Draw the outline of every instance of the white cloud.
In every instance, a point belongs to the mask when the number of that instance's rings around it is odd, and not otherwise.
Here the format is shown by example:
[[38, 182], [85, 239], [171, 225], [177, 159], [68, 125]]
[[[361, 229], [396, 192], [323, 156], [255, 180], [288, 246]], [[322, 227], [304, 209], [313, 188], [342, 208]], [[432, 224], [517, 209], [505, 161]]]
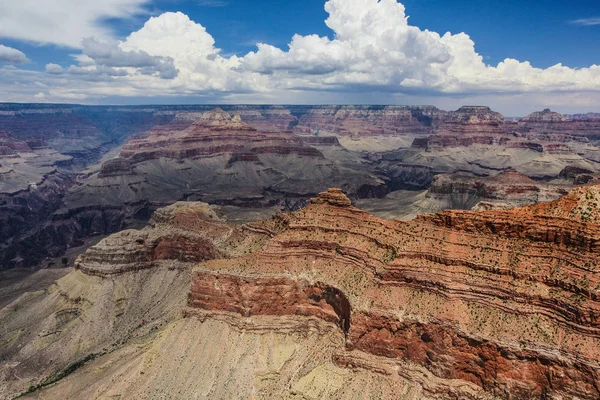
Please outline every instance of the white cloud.
[[579, 19], [571, 21], [569, 21], [573, 24], [583, 26], [591, 26], [600, 25], [600, 18], [585, 18], [583, 19]]
[[0, 44], [0, 62], [10, 63], [11, 64], [20, 64], [25, 63], [29, 61], [26, 55], [22, 52], [16, 49], [9, 47]]
[[[215, 47], [215, 40], [202, 25], [190, 20], [188, 16], [180, 12], [168, 12], [156, 17], [150, 18], [141, 29], [131, 34], [120, 45], [125, 51], [143, 51], [153, 56], [170, 58], [174, 60], [174, 65], [180, 72], [179, 76], [168, 84], [173, 90], [196, 91], [252, 91], [261, 90], [252, 80], [251, 74], [241, 74], [235, 70], [239, 65], [239, 60], [237, 56], [226, 57], [220, 56], [220, 49]], [[256, 79], [266, 81], [256, 74]]]
[[326, 90], [378, 90], [402, 93], [422, 93], [433, 92], [443, 94], [490, 92], [510, 92], [600, 90], [600, 66], [580, 69], [570, 69], [559, 64], [547, 69], [533, 68], [530, 63], [507, 59], [495, 66], [485, 65], [482, 56], [475, 51], [475, 44], [466, 33], [443, 35], [409, 25], [404, 6], [395, 0], [329, 0], [324, 7], [329, 14], [326, 24], [336, 33], [333, 40], [315, 35], [306, 36], [294, 35], [287, 52], [267, 44], [260, 44], [257, 51], [246, 55], [241, 61], [241, 69], [270, 75], [273, 81], [277, 81], [289, 88], [306, 88]]
[[[193, 97], [215, 102], [316, 103], [326, 102], [409, 103], [461, 104], [465, 102], [498, 104], [505, 109], [522, 109], [512, 103], [512, 99], [532, 107], [536, 104], [548, 103], [568, 105], [575, 100], [580, 104], [600, 104], [600, 67], [595, 65], [588, 68], [574, 69], [559, 64], [545, 69], [536, 68], [526, 61], [507, 59], [496, 65], [487, 65], [482, 56], [476, 52], [473, 40], [465, 33], [441, 34], [410, 25], [403, 5], [395, 0], [329, 0], [324, 4], [329, 16], [325, 22], [334, 34], [332, 39], [315, 35], [294, 35], [286, 50], [261, 42], [256, 50], [242, 57], [222, 55], [213, 38], [202, 25], [180, 12], [168, 12], [149, 19], [142, 28], [120, 41], [98, 35], [79, 41], [81, 53], [74, 56], [78, 65], [63, 67], [56, 64], [47, 64], [45, 72], [28, 78], [33, 72], [4, 71], [4, 83], [9, 74], [23, 92], [27, 86], [27, 79], [38, 81], [48, 86], [46, 99], [81, 98], [91, 102], [101, 102], [103, 98], [121, 96], [137, 99], [156, 96], [178, 98]], [[127, 0], [118, 3], [129, 4], [128, 12], [121, 15], [134, 13], [144, 0]], [[39, 93], [39, 87], [34, 87], [31, 96]], [[100, 0], [105, 3], [116, 4], [116, 0]]]
[[144, 74], [149, 75], [157, 74], [160, 78], [167, 79], [172, 79], [177, 76], [178, 72], [173, 63], [173, 58], [170, 57], [152, 56], [143, 50], [135, 49], [127, 51], [123, 50], [118, 42], [101, 42], [91, 38], [87, 38], [82, 41], [83, 49], [83, 54], [89, 58], [85, 61], [92, 60], [97, 66], [106, 67], [126, 67], [138, 69]]
[[5, 37], [29, 41], [44, 44], [53, 44], [76, 48], [80, 47], [82, 38], [95, 37], [99, 39], [111, 38], [112, 34], [102, 21], [109, 18], [127, 18], [142, 13], [142, 6], [150, 1], [148, 0], [13, 0], [0, 1], [0, 37]]
[[46, 64], [45, 69], [45, 70], [47, 73], [57, 75], [62, 74], [66, 71], [60, 65], [52, 63]]

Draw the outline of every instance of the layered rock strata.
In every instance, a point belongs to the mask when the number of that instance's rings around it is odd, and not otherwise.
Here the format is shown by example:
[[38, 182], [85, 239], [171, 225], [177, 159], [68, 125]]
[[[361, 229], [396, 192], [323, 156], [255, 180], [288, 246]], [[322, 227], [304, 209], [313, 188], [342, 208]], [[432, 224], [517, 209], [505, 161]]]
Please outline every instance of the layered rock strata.
[[[572, 184], [550, 184], [536, 181], [515, 170], [511, 169], [492, 177], [484, 178], [474, 177], [468, 174], [442, 174], [435, 176], [431, 186], [427, 192], [427, 198], [434, 199], [444, 202], [450, 201], [454, 208], [461, 209], [473, 209], [477, 210], [511, 208], [555, 200], [567, 194], [572, 187]], [[574, 181], [581, 181], [574, 177], [569, 177]]]
[[[74, 393], [148, 396], [163, 392], [161, 385], [144, 386], [145, 374], [171, 388], [190, 387], [172, 377], [182, 375], [209, 386], [208, 392], [226, 397], [229, 390], [265, 398], [296, 396], [357, 397], [343, 389], [355, 379], [384, 397], [480, 399], [596, 399], [600, 394], [600, 283], [598, 242], [600, 235], [600, 187], [583, 187], [556, 201], [505, 211], [448, 211], [419, 217], [411, 221], [385, 221], [353, 207], [350, 200], [337, 188], [318, 194], [305, 209], [235, 228], [225, 224], [215, 207], [196, 203], [179, 203], [156, 212], [148, 228], [116, 234], [88, 250], [77, 260], [77, 270], [61, 279], [47, 291], [25, 296], [1, 310], [7, 333], [2, 336], [3, 393], [15, 393], [38, 376], [53, 376], [50, 371], [107, 348], [113, 349], [55, 386], [41, 389], [40, 396]], [[248, 384], [232, 388], [224, 381], [217, 390], [199, 368], [188, 368], [191, 358], [201, 357], [208, 370], [228, 371]], [[174, 369], [169, 374], [155, 370], [158, 363]], [[293, 334], [295, 346], [277, 347]], [[22, 331], [21, 326], [37, 314], [38, 320]], [[135, 375], [127, 374], [124, 365], [135, 365]], [[184, 343], [195, 343], [191, 352], [179, 347]], [[217, 341], [225, 333], [228, 345]], [[257, 334], [263, 338], [259, 345], [253, 342]], [[325, 384], [335, 377], [335, 387]], [[193, 385], [195, 394], [204, 389]]]
[[[600, 198], [599, 188], [592, 187], [579, 190], [561, 200], [529, 208], [492, 212], [447, 212], [422, 217], [410, 222], [385, 222], [353, 208], [340, 191], [330, 191], [320, 196], [307, 208], [285, 217], [286, 229], [265, 244], [261, 251], [237, 259], [204, 263], [194, 270], [188, 305], [208, 310], [232, 312], [248, 317], [254, 315], [309, 315], [339, 324], [346, 335], [346, 349], [383, 357], [416, 362], [440, 378], [461, 380], [472, 383], [489, 393], [502, 398], [596, 398], [599, 394], [600, 276], [594, 267], [598, 262], [595, 242], [598, 237], [597, 212], [590, 209]], [[338, 299], [347, 299], [348, 307], [323, 297], [324, 287]], [[344, 364], [353, 365], [346, 355]]]
[[[25, 221], [17, 235], [0, 238], [2, 243], [25, 244], [7, 250], [0, 267], [33, 266], [96, 233], [105, 234], [145, 222], [155, 209], [178, 200], [200, 200], [232, 206], [297, 208], [315, 194], [331, 186], [341, 187], [353, 198], [381, 198], [391, 190], [424, 190], [430, 187], [436, 175], [468, 172], [480, 177], [492, 177], [511, 167], [535, 180], [560, 180], [563, 185], [593, 183], [598, 170], [600, 151], [595, 145], [600, 137], [597, 115], [562, 115], [546, 110], [518, 120], [508, 120], [486, 107], [469, 106], [448, 112], [429, 106], [266, 106], [232, 105], [222, 106], [226, 112], [215, 113], [211, 105], [114, 107], [4, 103], [0, 105], [0, 196], [7, 206], [0, 213], [4, 221]], [[81, 174], [70, 192], [74, 176], [110, 150], [116, 152]], [[567, 168], [591, 171], [576, 177]], [[119, 157], [115, 147], [126, 141]], [[34, 248], [35, 257], [30, 257], [27, 250]], [[43, 213], [31, 212], [41, 207]], [[55, 184], [44, 186], [46, 180]], [[36, 250], [48, 246], [45, 252]]]
[[65, 201], [71, 207], [90, 202], [105, 204], [135, 203], [143, 200], [158, 203], [165, 203], [185, 199], [196, 199], [221, 204], [236, 204], [245, 203], [250, 206], [271, 206], [288, 198], [306, 198], [332, 184], [340, 185], [356, 195], [385, 195], [386, 191], [368, 190], [362, 186], [376, 188], [385, 184], [373, 173], [371, 166], [360, 165], [360, 157], [351, 154], [341, 147], [335, 136], [299, 136], [289, 132], [259, 131], [242, 121], [239, 115], [231, 116], [219, 108], [203, 114], [195, 121], [184, 127], [176, 124], [155, 127], [145, 134], [134, 137], [123, 146], [118, 158], [105, 162], [100, 171], [82, 180]]

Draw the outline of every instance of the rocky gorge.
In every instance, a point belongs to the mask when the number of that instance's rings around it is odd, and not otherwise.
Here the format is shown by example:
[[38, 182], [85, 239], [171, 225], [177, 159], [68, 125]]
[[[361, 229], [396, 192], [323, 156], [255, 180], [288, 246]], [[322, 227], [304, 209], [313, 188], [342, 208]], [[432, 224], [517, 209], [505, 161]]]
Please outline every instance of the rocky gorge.
[[565, 116], [545, 110], [515, 121], [484, 107], [465, 106], [453, 112], [418, 106], [195, 106], [113, 107], [6, 105], [0, 114], [0, 215], [2, 219], [0, 313], [5, 328], [0, 334], [0, 398], [191, 398], [360, 398], [364, 391], [381, 398], [432, 399], [596, 399], [600, 394], [598, 326], [600, 285], [596, 265], [600, 220], [596, 116]]
[[[218, 207], [196, 202], [181, 202], [157, 211], [145, 229], [122, 231], [103, 240], [78, 257], [74, 270], [45, 289], [22, 296], [0, 311], [5, 325], [0, 356], [4, 399], [26, 391], [24, 398], [53, 398], [58, 395], [77, 398], [143, 397], [170, 393], [173, 387], [181, 388], [178, 397], [200, 392], [219, 398], [235, 396], [267, 398], [326, 397], [359, 398], [358, 384], [386, 397], [427, 398], [596, 399], [600, 393], [598, 326], [600, 313], [600, 282], [597, 267], [600, 188], [582, 187], [555, 201], [501, 211], [445, 211], [406, 221], [385, 221], [356, 208], [340, 189], [330, 189], [315, 196], [305, 208], [241, 226], [229, 226]], [[193, 367], [200, 356], [205, 367]]]
[[[142, 225], [156, 208], [181, 200], [199, 200], [263, 214], [300, 207], [312, 196], [330, 186], [342, 187], [353, 199], [363, 199], [369, 209], [377, 212], [380, 204], [392, 218], [415, 214], [410, 210], [433, 211], [449, 207], [471, 208], [489, 200], [485, 194], [474, 201], [465, 186], [454, 185], [449, 196], [442, 198], [438, 182], [445, 175], [458, 174], [471, 181], [494, 180], [497, 174], [513, 170], [537, 181], [534, 185], [554, 184], [551, 193], [563, 194], [575, 185], [594, 181], [600, 151], [594, 146], [599, 125], [594, 115], [565, 116], [546, 110], [514, 122], [485, 107], [466, 107], [450, 112], [423, 106], [225, 106], [216, 112], [213, 106], [102, 107], [4, 104], [0, 109], [0, 126], [3, 131], [1, 165], [2, 217], [4, 221], [2, 268], [28, 267], [55, 263], [54, 259], [73, 246], [85, 245], [90, 237]], [[508, 189], [513, 199], [492, 196], [493, 207], [521, 205], [556, 196], [515, 195], [520, 191]], [[419, 191], [429, 191], [424, 199]], [[405, 200], [396, 200], [402, 192]]]

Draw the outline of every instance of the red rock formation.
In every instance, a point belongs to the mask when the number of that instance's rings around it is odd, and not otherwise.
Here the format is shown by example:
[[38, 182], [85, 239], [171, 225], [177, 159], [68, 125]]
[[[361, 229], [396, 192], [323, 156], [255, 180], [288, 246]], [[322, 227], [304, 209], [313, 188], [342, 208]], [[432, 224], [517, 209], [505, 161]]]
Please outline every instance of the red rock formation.
[[0, 131], [0, 156], [15, 154], [19, 152], [30, 152], [32, 151], [29, 145], [25, 142], [14, 137], [8, 133]]
[[460, 135], [471, 134], [487, 135], [494, 134], [503, 134], [505, 129], [503, 128], [504, 118], [500, 113], [494, 112], [488, 107], [482, 106], [463, 106], [457, 110], [446, 114], [439, 124], [438, 133], [451, 135], [456, 134]]
[[[536, 181], [513, 169], [509, 169], [491, 177], [477, 177], [467, 174], [444, 174], [436, 175], [427, 193], [427, 198], [443, 199], [447, 197], [468, 196], [477, 202], [484, 201], [489, 208], [496, 202], [498, 208], [517, 207], [556, 199], [567, 194], [572, 186], [566, 185], [550, 184]], [[475, 209], [481, 209], [478, 205]]]
[[222, 219], [218, 217], [214, 209], [203, 203], [186, 203], [182, 202], [157, 210], [151, 220], [152, 229], [140, 230], [125, 230], [109, 237], [87, 251], [76, 261], [76, 268], [89, 275], [100, 276], [118, 275], [128, 272], [152, 268], [158, 262], [169, 260], [175, 260], [184, 263], [198, 262], [224, 256], [227, 253], [225, 249], [226, 240], [229, 236], [240, 237], [240, 232], [234, 233], [234, 229], [226, 225]]
[[432, 119], [442, 112], [434, 107], [382, 106], [375, 107], [365, 106], [316, 106], [306, 110], [300, 118], [302, 124], [315, 130], [334, 133], [346, 136], [359, 136], [401, 134], [424, 134], [430, 132]]
[[[558, 201], [507, 211], [481, 212], [449, 211], [421, 217], [409, 222], [386, 222], [354, 208], [340, 190], [331, 190], [316, 197], [306, 209], [278, 217], [280, 229], [258, 252], [235, 259], [205, 262], [194, 270], [188, 304], [192, 307], [244, 315], [304, 315], [315, 316], [342, 326], [347, 335], [346, 349], [421, 364], [438, 377], [474, 383], [490, 393], [505, 398], [579, 398], [594, 399], [600, 397], [600, 274], [596, 267], [600, 260], [597, 241], [600, 236], [599, 187], [580, 188]], [[351, 365], [352, 352], [340, 357], [340, 365]], [[335, 294], [331, 302], [324, 293], [328, 291]], [[512, 172], [517, 181], [527, 180]]]
[[219, 108], [211, 112], [204, 113], [199, 119], [183, 130], [178, 130], [174, 127], [168, 126], [155, 128], [146, 135], [130, 141], [123, 146], [120, 156], [135, 163], [162, 157], [180, 159], [198, 157], [213, 157], [219, 154], [248, 152], [256, 154], [295, 154], [314, 157], [323, 157], [317, 149], [303, 145], [302, 140], [294, 136], [271, 133], [261, 133], [243, 122], [239, 115], [232, 117]]
[[[229, 227], [219, 216], [216, 208], [204, 204], [182, 202], [155, 212], [149, 227], [139, 231], [125, 231], [107, 238], [79, 257], [76, 270], [46, 296], [56, 310], [33, 332], [20, 333], [18, 306], [6, 312], [12, 331], [24, 335], [3, 354], [14, 373], [36, 371], [38, 358], [45, 366], [52, 365], [51, 348], [38, 339], [67, 313], [62, 305], [67, 294], [86, 296], [91, 287], [98, 292], [89, 299], [70, 300], [73, 323], [61, 322], [66, 333], [52, 331], [55, 347], [65, 342], [80, 357], [96, 345], [106, 349], [113, 337], [127, 341], [139, 327], [157, 326], [145, 318], [162, 305], [152, 294], [163, 290], [161, 276], [175, 275], [180, 283], [169, 305], [169, 318], [198, 317], [203, 323], [210, 319], [229, 324], [243, 336], [246, 329], [263, 334], [296, 330], [301, 326], [329, 326], [310, 330], [316, 336], [339, 328], [335, 349], [320, 363], [335, 363], [338, 367], [370, 370], [369, 374], [400, 375], [431, 388], [426, 394], [439, 398], [478, 399], [490, 397], [512, 399], [597, 399], [600, 395], [600, 217], [600, 186], [580, 187], [559, 200], [511, 210], [483, 212], [447, 211], [404, 222], [382, 220], [355, 208], [340, 189], [331, 189], [316, 196], [307, 207], [292, 213], [282, 213], [269, 220], [240, 227]], [[89, 323], [96, 327], [114, 313], [113, 327], [104, 331], [102, 344], [90, 339]], [[511, 170], [497, 181], [528, 185], [529, 179]], [[171, 338], [165, 330], [158, 332], [159, 346]], [[60, 366], [67, 367], [69, 358], [61, 354]], [[128, 299], [119, 300], [115, 295], [128, 291]], [[187, 299], [180, 295], [189, 282]], [[143, 307], [137, 307], [137, 296], [143, 297]], [[25, 299], [20, 305], [36, 311]], [[165, 319], [164, 309], [153, 318]], [[118, 322], [126, 313], [128, 323]], [[11, 376], [5, 380], [20, 383]], [[35, 350], [40, 342], [44, 351]], [[177, 307], [185, 308], [175, 316]]]
[[436, 121], [435, 130], [435, 134], [427, 138], [416, 138], [411, 147], [429, 149], [452, 147], [467, 147], [475, 145], [504, 145], [513, 138], [505, 133], [504, 118], [501, 114], [492, 111], [489, 107], [473, 106], [464, 106], [459, 109], [445, 114]]
[[105, 177], [117, 176], [128, 175], [133, 174], [132, 166], [129, 160], [118, 157], [114, 159], [109, 160], [103, 163], [99, 172], [99, 176], [104, 178]]
[[593, 114], [572, 116], [565, 116], [547, 109], [540, 112], [535, 112], [525, 117], [518, 121], [518, 130], [522, 132], [530, 132], [546, 134], [565, 134], [583, 136], [597, 141], [600, 134], [600, 118]]
[[313, 283], [306, 281], [287, 278], [244, 278], [239, 276], [196, 271], [193, 275], [188, 304], [193, 307], [216, 311], [224, 311], [238, 313], [245, 317], [256, 315], [292, 315], [313, 316], [338, 325], [347, 332], [350, 326], [350, 306], [348, 301], [340, 291], [323, 283]]

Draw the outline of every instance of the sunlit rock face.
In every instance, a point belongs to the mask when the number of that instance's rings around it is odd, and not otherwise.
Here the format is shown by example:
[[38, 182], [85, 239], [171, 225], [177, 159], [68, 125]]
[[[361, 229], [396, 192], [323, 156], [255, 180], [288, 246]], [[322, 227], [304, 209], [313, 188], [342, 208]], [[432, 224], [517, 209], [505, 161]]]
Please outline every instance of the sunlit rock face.
[[[358, 398], [363, 394], [346, 392], [356, 379], [365, 387], [393, 398], [399, 389], [408, 393], [406, 398], [569, 398], [597, 399], [600, 365], [600, 285], [598, 237], [600, 233], [599, 186], [582, 187], [555, 201], [509, 210], [481, 211], [447, 211], [421, 216], [411, 221], [385, 221], [356, 208], [342, 190], [330, 189], [315, 196], [304, 209], [234, 228], [222, 218], [218, 207], [184, 201], [157, 211], [146, 229], [120, 232], [102, 241], [78, 258], [76, 269], [46, 290], [21, 297], [1, 313], [11, 339], [0, 347], [6, 373], [0, 376], [3, 393], [18, 394], [42, 376], [48, 376], [92, 353], [97, 355], [82, 368], [39, 393], [49, 398], [65, 394], [77, 398], [99, 391], [113, 395], [147, 396], [169, 390], [200, 392], [211, 381], [193, 361], [201, 358], [208, 371], [228, 370], [230, 375], [243, 377], [244, 385], [220, 385], [219, 394], [267, 397], [271, 394], [326, 393], [326, 397]], [[513, 172], [503, 180], [526, 186], [529, 180]], [[202, 385], [187, 386], [176, 377], [183, 375]], [[333, 386], [320, 372], [337, 380]], [[268, 383], [261, 379], [270, 370]], [[143, 385], [150, 378], [155, 384]]]
[[598, 396], [598, 337], [600, 302], [600, 276], [594, 266], [598, 261], [596, 238], [600, 230], [596, 203], [600, 200], [599, 188], [591, 187], [575, 191], [558, 201], [509, 211], [473, 212], [450, 211], [420, 217], [410, 222], [385, 222], [353, 208], [341, 192], [333, 190], [321, 194], [306, 208], [286, 217], [286, 229], [267, 242], [261, 251], [236, 259], [203, 263], [194, 270], [188, 303], [191, 308], [238, 314], [244, 317], [255, 315], [309, 315], [343, 326], [348, 354], [339, 358], [346, 365], [352, 365], [352, 354], [359, 351], [390, 359], [417, 362], [440, 378], [464, 380], [497, 397], [536, 398], [544, 395], [587, 398]]

